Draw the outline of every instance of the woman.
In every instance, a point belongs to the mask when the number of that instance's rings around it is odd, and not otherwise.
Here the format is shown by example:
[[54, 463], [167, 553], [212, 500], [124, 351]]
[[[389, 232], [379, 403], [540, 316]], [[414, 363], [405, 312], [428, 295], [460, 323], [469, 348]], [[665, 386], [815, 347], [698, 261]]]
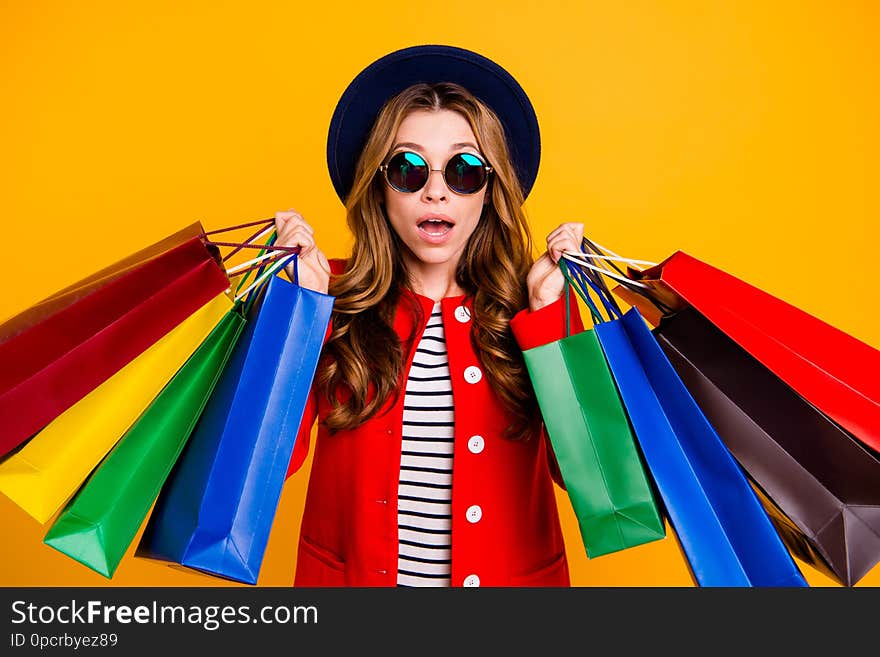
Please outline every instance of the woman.
[[[399, 51], [375, 63], [351, 83], [331, 124], [328, 154], [334, 183], [345, 203], [354, 241], [350, 259], [328, 261], [317, 245], [312, 227], [294, 209], [276, 213], [277, 244], [300, 247], [299, 284], [335, 296], [334, 314], [290, 468], [294, 473], [305, 459], [314, 419], [319, 425], [298, 550], [295, 586], [565, 586], [570, 583], [553, 488], [553, 476], [561, 486], [521, 351], [564, 336], [564, 279], [556, 263], [564, 250], [578, 250], [584, 226], [564, 223], [547, 237], [547, 251], [533, 263], [528, 227], [521, 206], [537, 171], [538, 148], [524, 148], [514, 126], [537, 122], [520, 88], [502, 68], [472, 52], [438, 46], [423, 46]], [[370, 96], [383, 106], [360, 124], [370, 127], [361, 141], [345, 133], [352, 108], [370, 115]], [[470, 93], [484, 78], [504, 82], [504, 89]], [[364, 144], [347, 155], [339, 143]], [[575, 312], [571, 331], [582, 330]]]

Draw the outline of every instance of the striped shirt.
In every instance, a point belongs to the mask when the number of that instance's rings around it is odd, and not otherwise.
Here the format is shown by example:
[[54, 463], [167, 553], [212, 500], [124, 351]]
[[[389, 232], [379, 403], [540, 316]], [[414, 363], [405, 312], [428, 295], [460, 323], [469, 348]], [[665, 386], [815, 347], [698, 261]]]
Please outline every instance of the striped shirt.
[[434, 307], [423, 335], [418, 343], [406, 385], [403, 416], [401, 466], [398, 493], [398, 586], [450, 586], [451, 556], [451, 497], [454, 433], [454, 417], [451, 381], [439, 301]]

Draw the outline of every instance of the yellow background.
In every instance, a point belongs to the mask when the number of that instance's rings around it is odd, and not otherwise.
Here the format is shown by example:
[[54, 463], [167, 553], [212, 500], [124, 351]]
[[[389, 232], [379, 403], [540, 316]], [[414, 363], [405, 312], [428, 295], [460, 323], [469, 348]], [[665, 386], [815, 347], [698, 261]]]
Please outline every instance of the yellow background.
[[[529, 93], [540, 119], [543, 143], [541, 169], [526, 208], [539, 241], [561, 221], [583, 221], [591, 238], [628, 257], [658, 261], [680, 248], [799, 306], [876, 347], [880, 347], [873, 282], [877, 233], [880, 137], [876, 70], [880, 25], [875, 2], [617, 2], [476, 0], [470, 3], [152, 1], [148, 2], [1, 0], [0, 5], [0, 214], [5, 285], [0, 315], [7, 316], [197, 219], [209, 229], [270, 217], [278, 210], [295, 207], [312, 223], [321, 247], [331, 256], [345, 255], [348, 245], [342, 207], [334, 193], [325, 165], [325, 133], [336, 101], [352, 77], [373, 60], [398, 48], [431, 41], [478, 50], [510, 70]], [[42, 544], [46, 530], [1, 495], [0, 585], [210, 585], [227, 583], [127, 555], [111, 581]], [[567, 499], [559, 495], [574, 586], [692, 586], [691, 579], [674, 537], [588, 561]], [[258, 584], [287, 586], [292, 582], [298, 531], [308, 469], [287, 481]], [[800, 563], [812, 586], [836, 586], [831, 580]], [[880, 585], [879, 566], [859, 586]]]

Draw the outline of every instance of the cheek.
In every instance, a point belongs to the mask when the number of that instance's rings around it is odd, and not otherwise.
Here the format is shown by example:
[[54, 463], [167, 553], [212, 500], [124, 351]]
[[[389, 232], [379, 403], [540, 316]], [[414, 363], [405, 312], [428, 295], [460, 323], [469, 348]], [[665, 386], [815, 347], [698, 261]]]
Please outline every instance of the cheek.
[[485, 194], [479, 194], [472, 198], [467, 198], [466, 203], [463, 207], [463, 213], [467, 218], [468, 225], [473, 229], [479, 222], [485, 208], [484, 202], [485, 198]]
[[386, 191], [384, 198], [386, 215], [391, 225], [399, 235], [401, 230], [405, 224], [408, 213], [407, 203], [408, 197], [404, 195], [395, 193], [390, 193]]

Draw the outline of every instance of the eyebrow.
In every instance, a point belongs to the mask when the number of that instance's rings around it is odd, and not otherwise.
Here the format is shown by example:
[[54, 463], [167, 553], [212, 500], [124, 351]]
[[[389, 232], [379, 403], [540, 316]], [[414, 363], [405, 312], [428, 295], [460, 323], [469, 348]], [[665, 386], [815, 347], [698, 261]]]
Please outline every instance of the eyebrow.
[[[395, 144], [392, 148], [392, 150], [396, 150], [400, 148], [409, 148], [418, 151], [422, 151], [423, 149], [420, 145], [412, 142], [402, 142]], [[451, 145], [451, 150], [457, 150], [463, 148], [469, 147], [475, 150], [479, 150], [477, 146], [471, 142], [459, 142]]]

